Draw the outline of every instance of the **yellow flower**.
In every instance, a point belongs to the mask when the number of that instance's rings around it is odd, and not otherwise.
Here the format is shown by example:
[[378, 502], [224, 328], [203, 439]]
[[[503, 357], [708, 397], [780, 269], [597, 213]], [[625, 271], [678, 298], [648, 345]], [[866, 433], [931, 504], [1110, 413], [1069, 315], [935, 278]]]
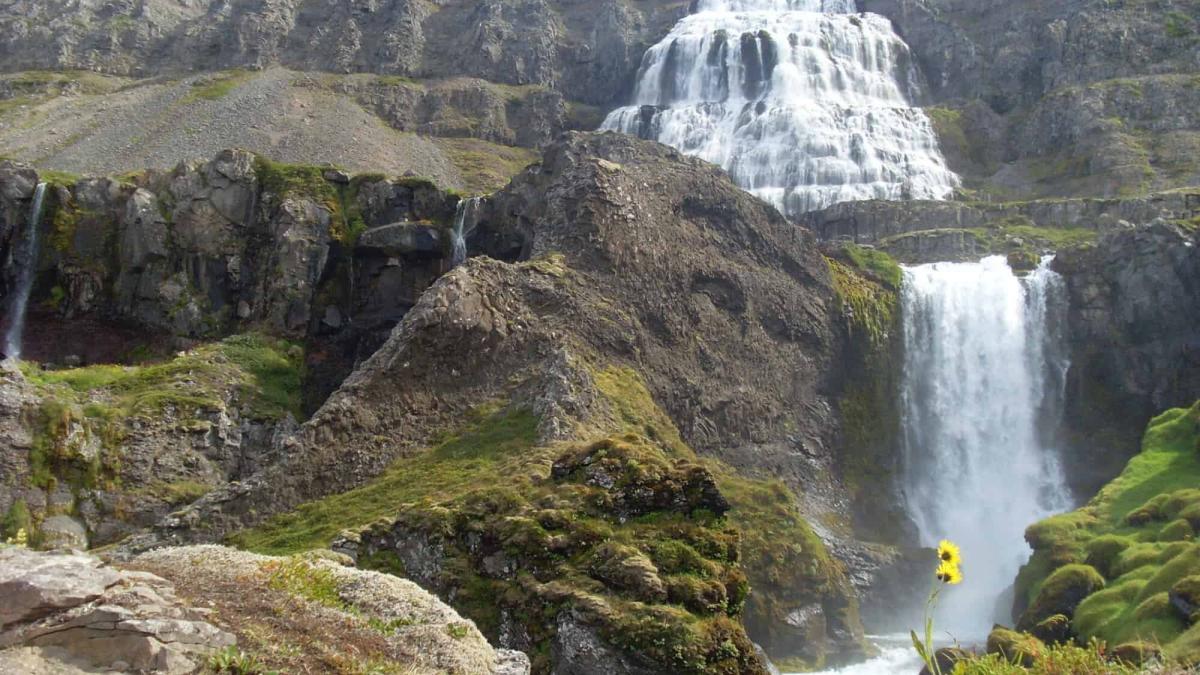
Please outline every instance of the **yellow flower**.
[[938, 546], [937, 552], [940, 563], [946, 563], [957, 568], [962, 563], [962, 559], [959, 547], [949, 540], [942, 540]]
[[935, 574], [938, 580], [950, 585], [956, 585], [962, 582], [963, 576], [959, 567], [948, 562], [941, 562], [938, 567]]

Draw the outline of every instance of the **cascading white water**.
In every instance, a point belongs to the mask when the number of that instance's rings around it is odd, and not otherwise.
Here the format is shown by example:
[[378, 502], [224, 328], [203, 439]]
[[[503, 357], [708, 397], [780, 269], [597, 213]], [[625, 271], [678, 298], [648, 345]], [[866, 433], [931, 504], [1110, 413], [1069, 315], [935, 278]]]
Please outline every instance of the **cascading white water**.
[[724, 167], [738, 184], [791, 216], [852, 199], [948, 198], [959, 179], [947, 169], [927, 115], [910, 104], [920, 90], [907, 45], [896, 35], [886, 17], [856, 13], [855, 0], [700, 0], [696, 13], [685, 18], [643, 58], [632, 105], [611, 112], [601, 127], [659, 141]]
[[480, 199], [475, 197], [461, 199], [457, 204], [455, 217], [452, 230], [451, 268], [456, 267], [466, 261], [467, 255], [466, 237], [471, 233], [467, 230], [468, 222], [473, 230], [474, 224], [474, 218]]
[[902, 395], [904, 438], [904, 471], [902, 479], [909, 512], [918, 527], [923, 545], [932, 546], [944, 536], [963, 548], [966, 582], [943, 593], [937, 625], [965, 642], [986, 635], [995, 620], [1005, 620], [1009, 608], [996, 605], [1029, 554], [1022, 535], [1027, 526], [1071, 504], [1048, 432], [1060, 408], [1067, 365], [1060, 328], [1066, 300], [1060, 277], [1048, 267], [1048, 257], [1036, 271], [1021, 279], [1014, 275], [1002, 257], [990, 257], [977, 264], [940, 263], [906, 269], [902, 297], [905, 354]]
[[39, 252], [40, 223], [47, 183], [41, 182], [36, 185], [30, 212], [26, 235], [13, 258], [17, 266], [17, 273], [8, 312], [8, 323], [4, 338], [4, 353], [7, 358], [18, 359], [20, 356], [28, 302], [35, 277]]

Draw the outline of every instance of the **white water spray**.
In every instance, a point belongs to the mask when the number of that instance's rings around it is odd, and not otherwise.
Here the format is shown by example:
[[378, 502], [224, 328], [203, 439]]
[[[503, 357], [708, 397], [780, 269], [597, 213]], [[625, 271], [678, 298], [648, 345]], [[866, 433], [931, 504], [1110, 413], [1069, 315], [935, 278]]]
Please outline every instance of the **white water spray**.
[[35, 189], [25, 237], [13, 258], [17, 266], [17, 273], [9, 308], [7, 329], [4, 338], [4, 353], [7, 358], [16, 359], [20, 358], [28, 302], [35, 278], [39, 253], [39, 245], [40, 223], [47, 184], [40, 181]]
[[902, 480], [909, 509], [926, 547], [945, 537], [963, 547], [965, 583], [943, 593], [937, 626], [965, 642], [985, 636], [997, 619], [1007, 621], [1008, 606], [996, 606], [1029, 553], [1022, 534], [1027, 526], [1071, 505], [1056, 453], [1047, 440], [1060, 410], [1066, 367], [1061, 327], [1065, 298], [1061, 277], [1048, 268], [1049, 258], [1024, 279], [1016, 277], [1001, 256], [969, 264], [940, 263], [906, 269], [902, 297], [905, 360], [902, 396], [905, 465]]
[[452, 230], [451, 268], [458, 266], [467, 260], [467, 251], [466, 238], [471, 232], [468, 228], [468, 221], [472, 231], [474, 227], [474, 219], [480, 201], [477, 197], [461, 199], [457, 204], [455, 217]]
[[854, 0], [700, 0], [696, 13], [681, 20], [664, 40], [644, 55], [632, 105], [612, 111], [601, 127], [663, 142], [724, 167], [738, 184], [791, 216], [844, 201], [868, 199], [941, 199], [949, 196], [959, 179], [947, 169], [927, 115], [910, 103], [919, 94], [919, 81], [907, 45], [896, 35], [886, 17], [857, 13]]

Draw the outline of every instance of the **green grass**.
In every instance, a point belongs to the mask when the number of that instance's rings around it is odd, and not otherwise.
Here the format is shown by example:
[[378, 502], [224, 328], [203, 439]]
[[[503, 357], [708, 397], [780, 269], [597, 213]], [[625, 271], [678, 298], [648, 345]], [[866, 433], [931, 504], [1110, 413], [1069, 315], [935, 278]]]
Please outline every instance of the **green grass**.
[[222, 406], [222, 399], [229, 387], [239, 387], [244, 393], [251, 418], [278, 419], [290, 413], [300, 418], [301, 356], [299, 348], [287, 342], [258, 335], [243, 335], [202, 346], [164, 362], [136, 366], [98, 365], [62, 370], [45, 371], [30, 363], [21, 364], [28, 381], [42, 386], [46, 393], [80, 405], [85, 401], [100, 402], [126, 416], [132, 417], [158, 414], [167, 405], [182, 409], [216, 410]]
[[186, 103], [201, 101], [213, 101], [223, 99], [256, 75], [253, 71], [238, 69], [203, 77], [194, 82], [191, 89], [181, 102]]
[[1070, 644], [1046, 646], [1040, 650], [1032, 666], [1025, 667], [1007, 660], [1001, 654], [989, 654], [957, 663], [952, 675], [1134, 675], [1142, 671], [1138, 667], [1109, 660], [1100, 645], [1079, 646]]
[[522, 470], [536, 443], [537, 418], [527, 410], [506, 410], [489, 407], [475, 411], [477, 419], [431, 450], [414, 458], [398, 462], [382, 475], [361, 488], [302, 505], [293, 512], [275, 517], [260, 527], [233, 535], [229, 541], [238, 547], [274, 555], [295, 553], [314, 548], [324, 548], [343, 530], [363, 527], [381, 518], [395, 516], [404, 504], [428, 500], [446, 499], [486, 484], [498, 476]]
[[1027, 529], [1026, 537], [1036, 551], [1018, 581], [1018, 588], [1028, 593], [1027, 599], [1036, 599], [1046, 578], [1055, 570], [1085, 560], [1094, 565], [1108, 580], [1107, 587], [1091, 594], [1077, 607], [1072, 626], [1081, 639], [1098, 638], [1114, 645], [1142, 640], [1162, 645], [1166, 654], [1182, 662], [1200, 662], [1196, 636], [1166, 600], [1166, 593], [1180, 580], [1200, 573], [1200, 548], [1188, 517], [1200, 516], [1200, 407], [1200, 402], [1189, 408], [1169, 410], [1151, 421], [1143, 437], [1141, 453], [1131, 459], [1120, 476], [1109, 483], [1083, 509], [1045, 520]]
[[464, 190], [467, 194], [487, 194], [502, 188], [525, 167], [537, 161], [538, 154], [532, 149], [500, 145], [477, 139], [465, 138], [438, 138], [433, 139], [463, 176]]

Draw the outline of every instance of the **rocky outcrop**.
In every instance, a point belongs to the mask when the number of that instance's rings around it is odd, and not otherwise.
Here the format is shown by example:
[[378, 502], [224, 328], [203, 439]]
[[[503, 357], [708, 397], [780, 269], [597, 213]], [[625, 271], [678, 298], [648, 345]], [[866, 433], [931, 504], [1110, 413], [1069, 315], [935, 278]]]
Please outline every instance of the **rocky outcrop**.
[[[375, 349], [418, 297], [446, 267], [447, 237], [457, 198], [420, 179], [388, 180], [381, 176], [355, 178], [313, 167], [278, 165], [244, 151], [229, 150], [209, 162], [181, 165], [171, 172], [143, 172], [123, 181], [101, 177], [51, 185], [40, 227], [44, 243], [32, 299], [27, 357], [40, 361], [61, 362], [69, 356], [84, 363], [126, 360], [132, 348], [157, 341], [178, 345], [254, 330], [307, 342], [316, 385], [311, 396], [315, 407], [359, 361]], [[26, 227], [36, 173], [19, 164], [1, 163], [0, 176], [0, 255], [8, 255]], [[97, 329], [87, 336], [74, 329], [84, 321]], [[416, 234], [406, 239], [386, 235], [402, 230]]]
[[1200, 215], [1200, 192], [1181, 190], [1125, 199], [1063, 199], [1022, 202], [898, 202], [880, 201], [848, 202], [803, 215], [799, 221], [822, 238], [831, 241], [846, 241], [878, 247], [905, 263], [978, 260], [982, 256], [1028, 250], [1032, 253], [1050, 253], [1086, 241], [1101, 233], [1135, 225], [1145, 225], [1159, 218], [1170, 220], [1189, 220]]
[[107, 567], [94, 557], [78, 554], [43, 554], [12, 546], [0, 546], [0, 592], [6, 600], [0, 614], [0, 669], [6, 672], [45, 673], [119, 672], [124, 673], [194, 673], [204, 666], [210, 653], [235, 644], [235, 637], [211, 624], [208, 612], [188, 607], [176, 597], [173, 586], [163, 578], [144, 572], [122, 571]]
[[[828, 473], [818, 469], [831, 460], [832, 411], [818, 392], [835, 347], [829, 325], [831, 291], [827, 268], [810, 235], [784, 221], [776, 211], [735, 188], [723, 172], [662, 146], [610, 134], [572, 134], [549, 151], [539, 171], [531, 171], [482, 205], [475, 236], [486, 253], [487, 241], [525, 241], [520, 254], [534, 261], [517, 267], [493, 261], [473, 261], [442, 278], [418, 303], [385, 346], [358, 370], [303, 430], [299, 455], [310, 456], [306, 469], [285, 479], [298, 499], [334, 491], [362, 482], [399, 453], [426, 442], [429, 431], [518, 372], [527, 380], [561, 348], [603, 355], [605, 361], [636, 363], [654, 394], [696, 449], [817, 489]], [[331, 434], [360, 451], [364, 465], [320, 448]], [[591, 413], [585, 403], [563, 408], [567, 418], [586, 419]], [[279, 505], [289, 490], [276, 486], [271, 497]], [[339, 465], [335, 475], [320, 468], [325, 460]], [[704, 334], [704, 347], [681, 350]], [[565, 420], [554, 427], [570, 434]], [[762, 338], [747, 341], [747, 331]]]
[[1080, 494], [1091, 494], [1119, 471], [1132, 449], [1136, 449], [1140, 430], [1156, 411], [1200, 399], [1200, 346], [1195, 328], [1196, 307], [1200, 307], [1200, 249], [1194, 229], [1160, 220], [1143, 227], [1116, 230], [1102, 236], [1095, 245], [1068, 249], [1059, 254], [1054, 266], [1065, 278], [1069, 296], [1068, 331], [1072, 363], [1068, 375], [1065, 418], [1068, 430], [1071, 465], [1068, 474]]
[[460, 77], [426, 83], [384, 77], [360, 78], [335, 79], [330, 88], [354, 98], [370, 109], [395, 129], [433, 136], [459, 138], [476, 138], [508, 146], [539, 147], [551, 141], [563, 131], [590, 120], [574, 120], [570, 109], [561, 92], [546, 86], [515, 87], [495, 84], [480, 79]]
[[[723, 172], [665, 147], [616, 134], [570, 134], [550, 149], [540, 167], [523, 173], [510, 187], [477, 205], [472, 248], [485, 253], [500, 248], [521, 259], [515, 263], [476, 257], [442, 277], [420, 299], [388, 340], [286, 444], [288, 462], [209, 495], [161, 523], [156, 535], [167, 542], [212, 539], [317, 497], [344, 492], [373, 478], [399, 457], [418, 456], [477, 415], [481, 401], [500, 401], [507, 411], [531, 411], [535, 416], [537, 444], [609, 434], [631, 415], [599, 392], [598, 368], [633, 368], [690, 447], [750, 474], [778, 477], [804, 495], [805, 507], [815, 512], [839, 508], [843, 498], [833, 470], [836, 417], [821, 389], [838, 347], [832, 328], [833, 293], [828, 267], [810, 235], [787, 222], [775, 210], [737, 189]], [[838, 564], [826, 556], [811, 564], [798, 560], [760, 588], [784, 600], [755, 609], [776, 642], [766, 647], [786, 655], [804, 647], [813, 658], [837, 659], [857, 650], [858, 621]], [[824, 547], [810, 532], [812, 549], [802, 547], [797, 556], [815, 555]], [[760, 560], [777, 563], [782, 559], [764, 542]], [[807, 618], [791, 627], [785, 615], [802, 607]], [[658, 423], [631, 432], [653, 436], [663, 433]], [[781, 584], [791, 574], [808, 579]]]
[[864, 0], [859, 9], [887, 15], [910, 46], [929, 84], [930, 98], [939, 106], [933, 116], [952, 168], [964, 174], [967, 187], [1022, 198], [1045, 196], [1118, 196], [1194, 184], [1198, 172], [1193, 157], [1198, 131], [1194, 112], [1197, 22], [1191, 4], [1164, 5], [1150, 12], [1145, 6], [1085, 0], [1048, 4], [1018, 1], [997, 5], [976, 0]]
[[[290, 404], [263, 393], [263, 386], [299, 386], [300, 359], [272, 340], [247, 335], [182, 353], [163, 363], [129, 367], [109, 366], [47, 371], [30, 366], [23, 372], [7, 361], [0, 373], [0, 434], [8, 450], [0, 462], [0, 535], [10, 537], [24, 529], [31, 543], [43, 548], [86, 548], [110, 544], [147, 527], [175, 509], [216, 486], [250, 475], [275, 462], [280, 450], [278, 441], [296, 426], [298, 391]], [[277, 368], [275, 385], [264, 383], [262, 365]]]
[[[254, 658], [259, 669], [289, 672], [321, 662], [356, 666], [445, 673], [449, 675], [529, 675], [529, 660], [524, 653], [492, 648], [473, 623], [413, 583], [397, 577], [347, 566], [345, 557], [312, 555], [288, 557], [268, 557], [216, 546], [157, 549], [128, 562], [129, 574], [159, 575], [174, 582], [179, 594], [190, 602], [213, 607], [215, 621], [237, 636], [242, 652]], [[262, 618], [269, 613], [269, 628]]]

